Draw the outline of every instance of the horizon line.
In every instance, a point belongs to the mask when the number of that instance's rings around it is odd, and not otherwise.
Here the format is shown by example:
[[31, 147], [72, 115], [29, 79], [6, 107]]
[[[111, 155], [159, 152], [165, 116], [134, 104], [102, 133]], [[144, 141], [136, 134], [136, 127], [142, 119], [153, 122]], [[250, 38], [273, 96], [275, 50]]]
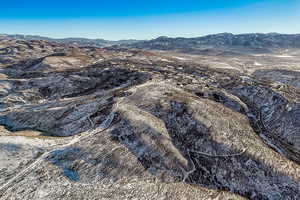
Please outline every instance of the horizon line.
[[92, 38], [86, 37], [77, 36], [63, 37], [55, 37], [43, 35], [35, 34], [30, 34], [14, 33], [10, 34], [6, 33], [0, 33], [0, 36], [14, 36], [35, 37], [42, 37], [50, 39], [58, 40], [71, 39], [81, 39], [98, 40], [113, 41], [132, 40], [137, 40], [141, 41], [146, 40], [151, 40], [156, 39], [161, 37], [174, 38], [188, 38], [186, 39], [193, 38], [204, 37], [212, 35], [228, 34], [237, 35], [257, 34], [270, 34], [289, 35], [300, 35], [300, 33], [290, 33], [284, 32], [286, 33], [280, 32], [247, 32], [241, 33], [243, 32], [238, 33], [230, 32], [215, 32], [217, 33], [201, 34], [197, 35], [199, 36], [186, 37], [182, 36], [178, 36], [174, 37], [175, 36], [161, 35], [161, 36], [144, 39], [127, 38], [123, 39], [119, 39], [113, 40], [102, 38], [96, 38], [90, 37]]

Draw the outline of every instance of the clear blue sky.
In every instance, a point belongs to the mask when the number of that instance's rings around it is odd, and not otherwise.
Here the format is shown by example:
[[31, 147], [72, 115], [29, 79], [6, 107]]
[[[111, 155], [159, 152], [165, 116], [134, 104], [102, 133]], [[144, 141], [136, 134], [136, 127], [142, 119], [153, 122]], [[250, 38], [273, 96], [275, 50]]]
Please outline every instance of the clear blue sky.
[[65, 37], [79, 37], [113, 39], [111, 40], [132, 38], [139, 39], [151, 39], [162, 35], [174, 37], [180, 36], [187, 37], [191, 37], [214, 33], [227, 32], [239, 33], [256, 32], [265, 32], [300, 33], [300, 0], [82, 0], [78, 1], [74, 0], [5, 0], [0, 3], [1, 7], [0, 14], [0, 33], [18, 34], [29, 34], [47, 36], [58, 38]]

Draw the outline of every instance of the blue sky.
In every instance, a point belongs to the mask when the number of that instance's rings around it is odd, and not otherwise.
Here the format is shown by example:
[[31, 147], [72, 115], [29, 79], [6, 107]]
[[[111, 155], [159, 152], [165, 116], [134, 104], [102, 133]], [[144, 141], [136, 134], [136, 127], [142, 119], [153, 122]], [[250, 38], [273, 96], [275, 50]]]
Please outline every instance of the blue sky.
[[68, 0], [38, 0], [9, 0], [1, 2], [0, 23], [0, 33], [10, 33], [29, 34], [47, 36], [58, 38], [67, 37], [81, 37], [110, 39], [112, 40], [133, 38], [140, 39], [151, 39], [162, 35], [174, 37], [192, 37], [215, 33], [226, 32], [240, 33], [255, 32], [265, 32], [300, 33], [300, 0], [143, 0], [86, 0], [82, 1]]

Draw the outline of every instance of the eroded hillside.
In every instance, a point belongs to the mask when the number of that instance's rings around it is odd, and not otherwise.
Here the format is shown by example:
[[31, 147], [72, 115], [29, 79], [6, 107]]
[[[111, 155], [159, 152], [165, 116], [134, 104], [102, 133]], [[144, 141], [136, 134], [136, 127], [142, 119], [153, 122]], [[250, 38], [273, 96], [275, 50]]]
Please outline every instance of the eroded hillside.
[[[257, 65], [258, 61], [251, 63], [253, 55], [234, 55], [242, 63], [247, 63], [253, 68], [234, 63], [227, 55], [192, 55], [167, 52], [122, 49], [114, 47], [109, 48], [81, 47], [41, 41], [1, 40], [0, 45], [0, 125], [0, 199], [201, 199], [300, 199], [300, 86], [298, 54], [290, 61], [291, 65], [283, 70], [278, 70], [279, 65], [272, 68], [269, 59], [276, 55], [264, 55], [266, 59], [259, 57], [260, 62], [269, 62], [268, 66]], [[290, 62], [284, 57], [282, 62]]]

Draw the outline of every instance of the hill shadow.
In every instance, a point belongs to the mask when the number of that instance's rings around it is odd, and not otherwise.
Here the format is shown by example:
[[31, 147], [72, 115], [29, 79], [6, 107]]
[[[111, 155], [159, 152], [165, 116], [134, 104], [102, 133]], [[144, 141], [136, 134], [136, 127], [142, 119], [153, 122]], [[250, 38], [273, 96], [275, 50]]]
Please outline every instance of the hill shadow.
[[[184, 103], [176, 102], [172, 102], [173, 108], [168, 112], [160, 107], [161, 111], [151, 113], [163, 120], [167, 130], [167, 134], [159, 131], [156, 127], [144, 122], [134, 123], [128, 119], [119, 114], [121, 121], [114, 125], [111, 130], [106, 133], [111, 141], [123, 147], [133, 154], [142, 165], [146, 171], [163, 182], [184, 182], [191, 185], [200, 186], [210, 189], [216, 190], [229, 191], [250, 199], [300, 199], [299, 181], [290, 175], [288, 169], [286, 173], [276, 170], [276, 165], [268, 165], [262, 160], [274, 158], [258, 158], [254, 156], [245, 149], [235, 149], [227, 144], [217, 141], [213, 139], [214, 132], [212, 128], [207, 126], [202, 122], [194, 118], [188, 114]], [[106, 156], [101, 155], [108, 152], [93, 152], [75, 146], [53, 152], [46, 160], [59, 167], [62, 171], [63, 175], [72, 181], [79, 182], [84, 182], [95, 181], [94, 177], [98, 176], [98, 180], [109, 179], [113, 181], [119, 180], [123, 177], [132, 178], [129, 172], [133, 170], [129, 160], [118, 151]], [[94, 169], [89, 171], [83, 168], [87, 165]], [[140, 179], [146, 178], [141, 174], [134, 174]], [[108, 145], [103, 138], [103, 145]], [[263, 151], [263, 149], [257, 149], [257, 151]], [[195, 123], [188, 123], [192, 120]], [[174, 117], [178, 118], [174, 122]], [[187, 160], [187, 164], [183, 162]]]
[[[186, 113], [185, 105], [174, 101], [175, 107], [169, 114], [159, 113], [152, 113], [164, 121], [167, 129], [169, 137], [164, 133], [158, 132], [156, 128], [148, 124], [142, 123], [137, 126], [126, 119], [110, 132], [112, 140], [121, 144], [134, 154], [144, 167], [148, 171], [163, 181], [183, 181], [188, 184], [197, 185], [208, 188], [232, 192], [251, 199], [300, 199], [300, 192], [298, 187], [299, 181], [287, 174], [290, 172], [284, 173], [277, 170], [275, 165], [271, 166], [267, 165], [261, 160], [273, 158], [259, 158], [255, 157], [245, 149], [234, 149], [227, 144], [218, 142], [212, 139], [214, 133], [211, 128]], [[160, 172], [164, 171], [169, 175], [163, 177]], [[188, 161], [188, 165], [184, 164], [182, 157]], [[263, 151], [263, 149], [257, 149], [257, 151]], [[177, 117], [175, 123], [174, 120], [175, 116]], [[180, 151], [180, 156], [176, 151]], [[195, 123], [188, 123], [192, 121]]]

